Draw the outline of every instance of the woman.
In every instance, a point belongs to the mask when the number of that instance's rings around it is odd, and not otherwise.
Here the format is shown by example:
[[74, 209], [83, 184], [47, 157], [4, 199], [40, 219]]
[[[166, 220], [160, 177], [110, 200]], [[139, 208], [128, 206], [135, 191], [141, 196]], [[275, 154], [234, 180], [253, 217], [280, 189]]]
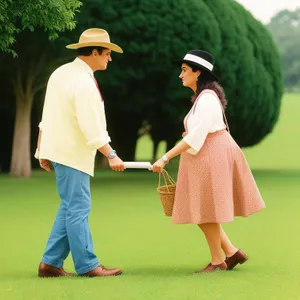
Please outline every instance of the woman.
[[[233, 245], [222, 228], [221, 223], [233, 221], [235, 216], [245, 217], [264, 208], [265, 204], [259, 192], [254, 179], [242, 152], [227, 130], [229, 130], [224, 112], [227, 102], [222, 88], [217, 82], [217, 78], [212, 72], [214, 65], [214, 58], [210, 53], [199, 50], [193, 50], [188, 52], [182, 61], [182, 71], [179, 77], [182, 79], [183, 86], [191, 88], [194, 93], [192, 98], [193, 106], [184, 120], [185, 131], [182, 140], [153, 165], [153, 172], [161, 172], [165, 166], [171, 159], [180, 154], [181, 156], [179, 168], [174, 206], [172, 215], [174, 224], [197, 224], [204, 233], [211, 253], [211, 262], [203, 269], [196, 271], [196, 273], [211, 272], [217, 270], [231, 270], [238, 264], [243, 264], [248, 258], [244, 252]], [[226, 257], [225, 262], [222, 255], [222, 249]]]

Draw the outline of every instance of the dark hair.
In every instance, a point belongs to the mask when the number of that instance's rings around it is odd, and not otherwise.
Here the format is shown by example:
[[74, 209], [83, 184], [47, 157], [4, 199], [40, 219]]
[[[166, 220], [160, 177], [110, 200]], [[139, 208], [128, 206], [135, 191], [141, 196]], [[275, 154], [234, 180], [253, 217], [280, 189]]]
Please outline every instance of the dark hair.
[[77, 49], [77, 55], [80, 56], [89, 56], [91, 55], [93, 50], [96, 49], [98, 51], [99, 55], [101, 55], [103, 50], [108, 48], [106, 48], [99, 46], [91, 46], [87, 47], [84, 47]]
[[[200, 80], [197, 81], [197, 89], [195, 93], [192, 97], [192, 101], [194, 104], [194, 102], [202, 91], [206, 89], [209, 89], [214, 91], [217, 95], [220, 100], [221, 104], [223, 107], [224, 111], [225, 111], [227, 103], [225, 93], [221, 85], [216, 81], [214, 81], [208, 77], [206, 71], [200, 70], [201, 74], [199, 78]], [[192, 69], [194, 73], [195, 72], [200, 69], [192, 65], [188, 64]]]

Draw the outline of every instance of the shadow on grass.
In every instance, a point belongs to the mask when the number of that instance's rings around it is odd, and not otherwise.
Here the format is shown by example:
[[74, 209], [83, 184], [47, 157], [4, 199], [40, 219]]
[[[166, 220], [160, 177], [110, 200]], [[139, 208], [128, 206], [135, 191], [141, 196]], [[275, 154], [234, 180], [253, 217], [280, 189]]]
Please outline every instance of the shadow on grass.
[[[220, 276], [228, 276], [239, 273], [249, 273], [249, 270], [238, 270], [238, 269], [230, 271], [218, 271], [211, 273], [206, 273], [198, 274], [193, 272], [200, 269], [205, 266], [183, 266], [175, 267], [147, 266], [145, 267], [125, 268], [122, 274], [118, 276], [101, 277], [101, 279], [107, 278], [117, 278], [138, 277], [183, 277]], [[26, 272], [20, 273], [6, 272], [8, 273], [2, 274], [2, 275], [5, 280], [11, 281], [20, 280], [32, 280], [32, 279], [41, 281], [49, 280], [56, 281], [85, 280], [91, 280], [96, 278], [80, 276], [75, 274], [75, 275], [67, 277], [59, 277], [39, 278], [35, 272], [25, 273]]]
[[[212, 273], [200, 274], [194, 273], [195, 271], [200, 269], [204, 267], [205, 266], [190, 266], [166, 267], [156, 266], [158, 267], [152, 266], [147, 266], [149, 267], [145, 267], [128, 269], [128, 275], [131, 276], [150, 276], [167, 277], [171, 277], [196, 276], [211, 275]], [[213, 273], [216, 274], [214, 275], [219, 274], [226, 273], [228, 272], [218, 271]]]

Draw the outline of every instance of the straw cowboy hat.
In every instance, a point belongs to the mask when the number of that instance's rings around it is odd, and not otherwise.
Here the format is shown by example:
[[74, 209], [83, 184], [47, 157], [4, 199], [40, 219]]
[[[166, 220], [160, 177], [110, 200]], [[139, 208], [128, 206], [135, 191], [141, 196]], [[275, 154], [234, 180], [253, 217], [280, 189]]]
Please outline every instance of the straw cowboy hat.
[[110, 49], [111, 50], [119, 53], [123, 53], [123, 51], [119, 46], [115, 44], [110, 42], [110, 38], [108, 32], [102, 29], [94, 28], [90, 28], [92, 29], [85, 30], [81, 35], [78, 43], [71, 44], [66, 46], [66, 48], [71, 49], [77, 49], [85, 47], [95, 46], [99, 46]]
[[213, 55], [208, 52], [201, 50], [191, 50], [186, 54], [184, 58], [179, 61], [182, 63], [186, 63], [190, 65], [194, 66], [201, 71], [202, 71], [201, 77], [203, 76], [205, 80], [212, 81], [218, 81], [218, 80], [217, 76], [213, 73], [214, 63], [215, 65], [215, 59]]

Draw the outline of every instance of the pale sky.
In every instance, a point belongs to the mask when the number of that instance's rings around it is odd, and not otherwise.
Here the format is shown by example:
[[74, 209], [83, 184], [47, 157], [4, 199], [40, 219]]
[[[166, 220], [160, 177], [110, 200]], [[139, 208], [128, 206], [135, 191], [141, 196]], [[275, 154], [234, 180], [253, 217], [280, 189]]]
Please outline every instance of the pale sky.
[[273, 16], [278, 12], [284, 9], [295, 10], [297, 7], [300, 8], [300, 0], [276, 0], [278, 1], [272, 0], [235, 0], [244, 6], [255, 18], [260, 20], [263, 23], [268, 23]]

